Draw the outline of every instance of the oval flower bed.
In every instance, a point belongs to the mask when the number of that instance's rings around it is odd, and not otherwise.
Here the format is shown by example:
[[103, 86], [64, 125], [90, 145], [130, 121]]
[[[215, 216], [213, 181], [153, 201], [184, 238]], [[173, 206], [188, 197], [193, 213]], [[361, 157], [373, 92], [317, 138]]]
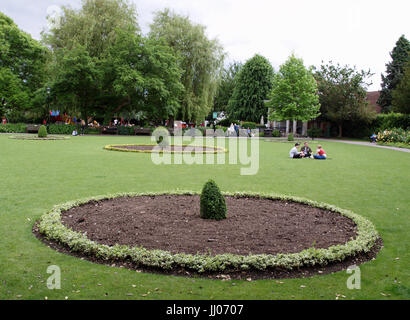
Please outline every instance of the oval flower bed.
[[198, 153], [209, 154], [224, 153], [228, 151], [223, 148], [217, 147], [203, 146], [181, 145], [171, 145], [167, 147], [159, 147], [158, 145], [148, 144], [123, 144], [119, 145], [108, 145], [104, 147], [105, 150], [114, 151], [126, 152], [147, 153], [172, 153], [170, 154], [179, 153]]
[[98, 243], [87, 238], [87, 235], [67, 228], [62, 222], [62, 213], [71, 209], [90, 202], [127, 197], [171, 195], [199, 195], [194, 192], [179, 192], [164, 193], [126, 193], [95, 197], [70, 202], [56, 206], [49, 212], [43, 215], [38, 223], [38, 229], [40, 234], [44, 235], [46, 239], [57, 242], [69, 248], [71, 252], [80, 253], [87, 256], [92, 256], [102, 260], [109, 261], [131, 262], [136, 266], [159, 269], [167, 271], [180, 268], [200, 273], [212, 273], [246, 271], [251, 270], [262, 271], [270, 269], [282, 269], [291, 270], [305, 267], [324, 266], [334, 262], [340, 262], [350, 257], [370, 252], [378, 240], [379, 236], [373, 224], [367, 219], [348, 210], [341, 209], [328, 204], [320, 203], [301, 198], [270, 194], [234, 193], [224, 193], [225, 196], [238, 197], [250, 197], [285, 201], [303, 204], [313, 207], [327, 210], [341, 215], [350, 219], [355, 223], [357, 236], [344, 244], [335, 245], [325, 249], [312, 247], [297, 253], [259, 254], [240, 255], [234, 254], [196, 254], [174, 253], [162, 250], [149, 250], [140, 246], [115, 245], [111, 246]]
[[49, 136], [41, 138], [36, 135], [20, 135], [18, 136], [12, 136], [8, 137], [11, 139], [20, 140], [36, 140], [45, 141], [64, 140], [68, 140], [69, 138], [70, 137], [58, 136]]

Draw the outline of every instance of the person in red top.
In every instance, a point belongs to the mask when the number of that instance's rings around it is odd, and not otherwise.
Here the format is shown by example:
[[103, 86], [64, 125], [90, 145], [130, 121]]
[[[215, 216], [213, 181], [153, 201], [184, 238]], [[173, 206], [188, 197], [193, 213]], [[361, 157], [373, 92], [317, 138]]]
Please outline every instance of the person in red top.
[[318, 154], [314, 155], [314, 158], [319, 160], [323, 160], [327, 159], [327, 157], [326, 153], [323, 149], [321, 145], [318, 145], [317, 148], [317, 153]]

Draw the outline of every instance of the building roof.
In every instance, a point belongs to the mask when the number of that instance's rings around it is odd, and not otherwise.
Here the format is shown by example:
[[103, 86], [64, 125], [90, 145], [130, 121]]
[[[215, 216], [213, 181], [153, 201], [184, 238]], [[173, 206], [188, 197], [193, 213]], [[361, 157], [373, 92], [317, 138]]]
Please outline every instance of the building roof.
[[377, 103], [378, 100], [380, 95], [380, 91], [374, 91], [370, 92], [367, 92], [367, 100], [369, 103], [369, 104], [373, 109], [375, 111], [378, 113], [381, 113], [382, 108]]

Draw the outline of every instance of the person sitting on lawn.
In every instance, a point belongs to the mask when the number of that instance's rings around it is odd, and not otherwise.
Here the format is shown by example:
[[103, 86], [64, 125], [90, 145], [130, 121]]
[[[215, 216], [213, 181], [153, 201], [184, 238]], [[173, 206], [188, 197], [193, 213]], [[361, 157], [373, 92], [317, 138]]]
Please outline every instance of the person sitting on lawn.
[[310, 158], [312, 155], [312, 149], [309, 147], [308, 142], [305, 142], [303, 148], [302, 146], [301, 150], [304, 154], [305, 159], [306, 158]]
[[372, 143], [375, 143], [377, 139], [377, 135], [374, 133], [373, 133], [370, 138]]
[[314, 159], [323, 160], [327, 159], [327, 156], [325, 151], [324, 150], [321, 145], [318, 145], [317, 148], [317, 154], [314, 155]]
[[296, 142], [295, 147], [292, 148], [290, 152], [290, 158], [295, 159], [303, 158], [304, 156], [303, 152], [299, 152], [298, 149], [298, 148], [300, 145], [301, 144], [297, 143]]

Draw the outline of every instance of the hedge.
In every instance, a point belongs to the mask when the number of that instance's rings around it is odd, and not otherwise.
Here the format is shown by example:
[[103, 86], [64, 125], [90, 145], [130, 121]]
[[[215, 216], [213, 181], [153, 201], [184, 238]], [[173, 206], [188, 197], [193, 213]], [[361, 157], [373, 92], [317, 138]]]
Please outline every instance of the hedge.
[[175, 191], [177, 192], [153, 193], [123, 193], [111, 195], [93, 197], [74, 201], [55, 206], [52, 210], [41, 217], [38, 223], [39, 232], [49, 239], [69, 247], [72, 252], [77, 252], [90, 256], [94, 256], [105, 261], [130, 261], [139, 266], [158, 268], [165, 270], [170, 270], [174, 268], [185, 268], [199, 273], [210, 272], [240, 271], [251, 270], [266, 270], [272, 268], [297, 269], [303, 267], [319, 265], [323, 266], [333, 262], [341, 261], [361, 253], [367, 253], [372, 249], [379, 237], [374, 225], [367, 219], [348, 210], [341, 209], [331, 205], [300, 198], [281, 195], [244, 193], [223, 193], [227, 196], [244, 197], [255, 197], [296, 202], [338, 213], [351, 219], [357, 224], [357, 237], [344, 244], [332, 246], [327, 249], [311, 248], [298, 253], [270, 255], [265, 254], [249, 255], [222, 254], [214, 256], [203, 254], [173, 254], [167, 251], [159, 250], [148, 250], [142, 247], [132, 247], [124, 245], [111, 246], [100, 244], [87, 238], [86, 234], [74, 231], [63, 225], [61, 219], [62, 212], [89, 202], [122, 197], [151, 196], [171, 194], [182, 195], [197, 195], [198, 193], [187, 191]]
[[6, 124], [0, 124], [0, 133], [24, 133], [26, 132], [27, 124], [21, 123], [14, 124], [10, 123]]

